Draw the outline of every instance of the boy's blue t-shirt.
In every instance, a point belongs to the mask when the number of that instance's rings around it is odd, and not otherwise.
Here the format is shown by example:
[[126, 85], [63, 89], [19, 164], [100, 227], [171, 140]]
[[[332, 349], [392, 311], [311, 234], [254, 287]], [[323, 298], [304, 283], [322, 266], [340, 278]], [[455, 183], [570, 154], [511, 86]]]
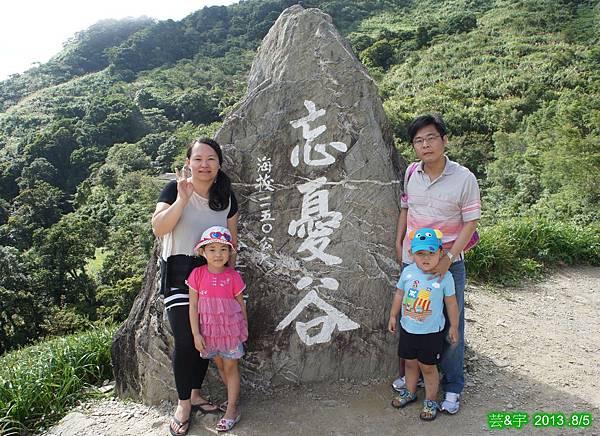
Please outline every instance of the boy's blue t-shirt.
[[444, 301], [444, 296], [450, 296], [455, 294], [454, 280], [449, 270], [438, 284], [438, 277], [429, 278], [431, 275], [420, 270], [415, 262], [405, 267], [397, 284], [397, 288], [402, 289], [404, 293], [402, 304], [401, 326], [409, 333], [420, 334], [436, 333], [444, 329], [445, 321], [443, 313]]

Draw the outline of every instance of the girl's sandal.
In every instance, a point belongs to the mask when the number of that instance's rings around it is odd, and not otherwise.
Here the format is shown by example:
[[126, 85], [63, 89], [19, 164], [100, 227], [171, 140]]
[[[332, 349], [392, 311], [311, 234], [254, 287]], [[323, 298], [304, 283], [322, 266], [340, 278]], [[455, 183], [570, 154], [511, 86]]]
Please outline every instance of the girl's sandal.
[[219, 432], [223, 432], [230, 431], [239, 421], [241, 417], [241, 415], [237, 415], [234, 419], [230, 419], [224, 418], [220, 419], [216, 426], [216, 430]]
[[420, 414], [420, 419], [426, 421], [432, 421], [436, 418], [439, 407], [438, 403], [434, 401], [430, 400], [423, 400], [423, 408]]
[[417, 400], [417, 397], [415, 393], [412, 393], [406, 389], [402, 389], [396, 397], [391, 401], [391, 405], [395, 408], [402, 408], [411, 403]]

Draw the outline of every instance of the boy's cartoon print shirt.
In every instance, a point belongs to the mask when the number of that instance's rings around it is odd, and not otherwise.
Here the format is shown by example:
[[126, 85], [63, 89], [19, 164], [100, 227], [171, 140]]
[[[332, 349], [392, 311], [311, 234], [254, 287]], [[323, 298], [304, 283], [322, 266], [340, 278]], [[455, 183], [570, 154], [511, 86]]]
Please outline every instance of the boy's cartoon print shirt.
[[451, 273], [447, 272], [442, 281], [438, 283], [438, 278], [423, 272], [414, 263], [405, 267], [396, 287], [404, 291], [402, 306], [401, 326], [409, 333], [420, 334], [436, 333], [444, 329], [445, 319], [443, 314], [444, 298], [455, 294], [454, 280]]

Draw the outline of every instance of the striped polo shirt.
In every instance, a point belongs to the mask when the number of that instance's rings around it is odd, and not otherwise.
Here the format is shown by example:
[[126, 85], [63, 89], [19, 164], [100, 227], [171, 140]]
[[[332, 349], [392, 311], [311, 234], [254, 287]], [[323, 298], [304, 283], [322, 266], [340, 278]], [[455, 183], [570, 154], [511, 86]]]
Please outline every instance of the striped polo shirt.
[[432, 181], [423, 169], [423, 163], [419, 162], [416, 169], [407, 182], [409, 170], [406, 171], [404, 182], [405, 192], [401, 200], [401, 208], [408, 208], [407, 223], [407, 229], [403, 243], [403, 262], [412, 263], [413, 259], [409, 252], [410, 246], [409, 232], [425, 227], [435, 228], [441, 230], [443, 234], [442, 242], [445, 249], [449, 249], [457, 238], [465, 222], [477, 220], [481, 217], [480, 191], [476, 178], [467, 168], [451, 160], [446, 156], [446, 164], [443, 172], [438, 178]]

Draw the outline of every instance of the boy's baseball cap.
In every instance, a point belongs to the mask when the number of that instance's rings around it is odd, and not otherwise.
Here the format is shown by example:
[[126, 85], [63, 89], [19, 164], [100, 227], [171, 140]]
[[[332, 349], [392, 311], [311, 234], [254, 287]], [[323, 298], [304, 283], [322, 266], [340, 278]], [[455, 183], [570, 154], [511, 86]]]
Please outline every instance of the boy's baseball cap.
[[194, 247], [194, 251], [196, 251], [203, 246], [213, 243], [219, 243], [226, 244], [234, 248], [232, 242], [232, 237], [230, 231], [226, 227], [218, 226], [213, 226], [204, 231], [198, 244]]
[[415, 231], [410, 235], [411, 241], [411, 252], [413, 253], [424, 250], [424, 251], [435, 252], [439, 250], [442, 246], [442, 233], [439, 229], [426, 228], [422, 228]]

